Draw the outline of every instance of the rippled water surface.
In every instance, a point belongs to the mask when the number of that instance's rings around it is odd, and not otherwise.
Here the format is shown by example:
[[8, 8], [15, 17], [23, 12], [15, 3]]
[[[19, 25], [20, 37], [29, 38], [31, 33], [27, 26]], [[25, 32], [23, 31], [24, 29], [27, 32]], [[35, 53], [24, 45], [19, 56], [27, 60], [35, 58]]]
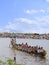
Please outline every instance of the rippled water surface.
[[36, 46], [36, 45], [44, 47], [45, 50], [46, 48], [47, 54], [45, 59], [43, 58], [38, 57], [34, 55], [29, 54], [24, 52], [18, 51], [17, 50], [13, 51], [15, 50], [9, 47], [10, 43], [10, 38], [0, 38], [0, 59], [4, 60], [4, 61], [8, 59], [9, 58], [13, 59], [15, 53], [16, 55], [16, 61], [17, 63], [21, 63], [27, 65], [49, 65], [49, 40], [37, 39], [19, 39], [21, 38], [17, 39], [16, 38], [16, 43], [18, 44], [21, 43], [19, 44], [23, 43], [21, 42], [26, 43], [27, 41], [28, 45], [35, 46]]

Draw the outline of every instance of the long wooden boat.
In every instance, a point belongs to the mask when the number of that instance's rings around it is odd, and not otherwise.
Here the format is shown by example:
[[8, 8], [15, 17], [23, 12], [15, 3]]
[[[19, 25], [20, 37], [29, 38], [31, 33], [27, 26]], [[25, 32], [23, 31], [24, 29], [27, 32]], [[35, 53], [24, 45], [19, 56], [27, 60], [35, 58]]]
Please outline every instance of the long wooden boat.
[[32, 46], [28, 46], [26, 42], [26, 44], [21, 43], [23, 44], [16, 44], [16, 42], [11, 42], [12, 47], [16, 49], [17, 50], [18, 50], [32, 54], [33, 54], [37, 55], [41, 57], [41, 56], [44, 57], [45, 57], [47, 53], [45, 49], [42, 48], [44, 47]]

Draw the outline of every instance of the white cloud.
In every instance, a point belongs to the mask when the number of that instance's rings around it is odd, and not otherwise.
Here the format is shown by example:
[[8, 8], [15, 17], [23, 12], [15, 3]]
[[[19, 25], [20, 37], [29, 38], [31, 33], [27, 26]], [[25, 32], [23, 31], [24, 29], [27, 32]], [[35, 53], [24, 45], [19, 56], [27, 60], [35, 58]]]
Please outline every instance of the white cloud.
[[1, 28], [0, 30], [1, 34], [3, 32], [10, 32], [10, 30], [3, 28]]
[[14, 23], [10, 23], [12, 22], [8, 23], [8, 26], [7, 24], [5, 28], [10, 29], [14, 29], [15, 31], [16, 27], [16, 24]]
[[28, 14], [33, 14], [38, 13], [38, 11], [36, 10], [31, 9], [33, 10], [25, 10], [24, 12]]
[[28, 14], [32, 14], [41, 13], [45, 13], [45, 10], [44, 9], [36, 10], [32, 10], [34, 9], [30, 10], [25, 10], [24, 12]]
[[49, 0], [45, 0], [48, 2], [49, 2]]
[[48, 14], [49, 12], [49, 6], [46, 11]]
[[[18, 21], [19, 23], [21, 23], [19, 26], [21, 25], [22, 27], [21, 29], [23, 28], [24, 30], [22, 32], [33, 32], [34, 31], [34, 32], [41, 32], [42, 33], [42, 32], [48, 32], [49, 29], [49, 16], [40, 17], [36, 18], [34, 20], [28, 19], [27, 18], [19, 18], [15, 20]], [[24, 23], [26, 25], [27, 24], [28, 25], [23, 28], [23, 24], [22, 23]], [[20, 29], [17, 27], [18, 29]], [[15, 23], [16, 24], [16, 22]], [[26, 27], [26, 28], [25, 27]], [[28, 27], [28, 28], [27, 28]]]
[[40, 33], [45, 33], [49, 32], [49, 15], [46, 16], [38, 17], [33, 18], [35, 19], [22, 18], [17, 18], [13, 19], [13, 23], [12, 21], [10, 22], [3, 28], [1, 29], [0, 27], [0, 31], [5, 32], [3, 31], [9, 32], [13, 31], [20, 32], [25, 32], [32, 33], [30, 32], [37, 33], [35, 32]]
[[15, 20], [20, 22], [24, 23], [22, 22], [29, 24], [35, 23], [37, 21], [25, 18], [19, 18]]
[[49, 7], [45, 9], [35, 10], [31, 9], [33, 10], [25, 10], [24, 12], [27, 14], [32, 14], [30, 15], [35, 14], [42, 14], [40, 13], [45, 14], [49, 13]]
[[40, 10], [41, 13], [45, 13], [45, 10], [43, 9]]
[[3, 31], [0, 27], [0, 32], [2, 32]]

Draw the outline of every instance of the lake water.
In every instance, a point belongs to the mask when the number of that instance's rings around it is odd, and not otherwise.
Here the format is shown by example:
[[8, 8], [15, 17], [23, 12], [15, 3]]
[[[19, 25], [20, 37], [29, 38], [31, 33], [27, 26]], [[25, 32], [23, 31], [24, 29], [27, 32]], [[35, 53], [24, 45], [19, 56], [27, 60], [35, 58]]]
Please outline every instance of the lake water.
[[16, 55], [16, 62], [21, 64], [30, 65], [49, 65], [49, 40], [43, 39], [24, 39], [16, 38], [16, 42], [17, 44], [21, 44], [22, 42], [25, 43], [26, 43], [27, 41], [28, 45], [34, 46], [39, 45], [37, 46], [42, 46], [45, 50], [46, 48], [47, 54], [45, 59], [32, 55], [31, 55], [27, 53], [15, 50], [15, 51], [14, 50], [15, 49], [13, 49], [9, 47], [10, 43], [10, 38], [0, 38], [0, 60], [4, 60], [5, 61], [9, 58], [13, 59], [14, 56], [14, 51], [15, 53]]

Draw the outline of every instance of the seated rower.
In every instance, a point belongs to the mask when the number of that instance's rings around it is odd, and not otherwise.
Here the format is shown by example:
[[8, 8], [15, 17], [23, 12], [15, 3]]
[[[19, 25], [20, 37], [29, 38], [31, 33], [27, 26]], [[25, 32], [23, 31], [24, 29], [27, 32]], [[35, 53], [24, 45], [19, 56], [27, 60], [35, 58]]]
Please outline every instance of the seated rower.
[[11, 43], [13, 45], [14, 40], [12, 38]]
[[43, 51], [43, 47], [39, 48], [37, 51], [38, 53], [42, 53]]
[[26, 44], [23, 46], [28, 47], [27, 41]]

